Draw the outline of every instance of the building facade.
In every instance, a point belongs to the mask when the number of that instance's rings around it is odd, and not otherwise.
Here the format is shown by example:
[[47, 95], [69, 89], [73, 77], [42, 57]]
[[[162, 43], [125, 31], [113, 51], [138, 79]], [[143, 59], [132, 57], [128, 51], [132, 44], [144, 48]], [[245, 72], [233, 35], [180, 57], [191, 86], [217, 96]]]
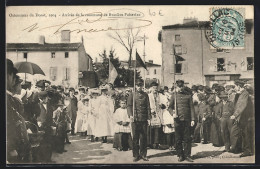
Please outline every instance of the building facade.
[[70, 31], [64, 30], [61, 34], [61, 43], [46, 43], [43, 36], [40, 37], [39, 43], [7, 43], [6, 54], [6, 58], [10, 59], [14, 62], [20, 62], [25, 61], [34, 63], [38, 65], [42, 69], [46, 76], [40, 78], [48, 80], [53, 84], [58, 85], [62, 85], [70, 87], [77, 87], [81, 78], [84, 78], [80, 75], [85, 71], [93, 71], [92, 58], [86, 53], [83, 41], [79, 43], [70, 43]]
[[[186, 18], [182, 24], [171, 25], [162, 27], [162, 31], [159, 32], [159, 40], [162, 44], [162, 60], [161, 81], [162, 85], [172, 86], [174, 79], [174, 68], [176, 64], [176, 79], [181, 79], [188, 83], [187, 85], [190, 86], [199, 84], [211, 86], [213, 83], [228, 84], [233, 84], [235, 79], [244, 79], [249, 81], [249, 83], [253, 83], [254, 75], [254, 31], [253, 20], [245, 20], [246, 32], [244, 37], [245, 39], [245, 45], [243, 49], [231, 49], [227, 50], [221, 49], [212, 49], [207, 37], [210, 33], [209, 26], [209, 22], [193, 20], [192, 18], [189, 22]], [[178, 62], [175, 64], [174, 56], [177, 58]], [[174, 54], [174, 50], [175, 48], [175, 56]]]

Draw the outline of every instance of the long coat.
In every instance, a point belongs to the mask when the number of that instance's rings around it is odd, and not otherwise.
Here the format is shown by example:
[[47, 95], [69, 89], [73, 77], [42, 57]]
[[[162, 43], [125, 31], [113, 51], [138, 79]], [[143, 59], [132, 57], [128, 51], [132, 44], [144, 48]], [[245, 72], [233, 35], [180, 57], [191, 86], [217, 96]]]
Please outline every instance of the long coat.
[[[195, 119], [195, 114], [194, 107], [191, 95], [187, 94], [183, 92], [178, 92], [176, 97], [177, 99], [177, 114], [180, 120], [187, 121], [194, 121]], [[169, 105], [169, 110], [172, 115], [173, 113], [173, 109], [175, 109], [175, 101], [174, 103], [175, 98], [175, 94], [173, 94], [170, 100]]]
[[249, 120], [253, 118], [254, 118], [253, 104], [249, 96], [249, 93], [245, 90], [244, 89], [238, 98], [238, 99], [235, 105], [235, 111], [233, 115], [234, 115], [236, 120], [239, 122], [242, 127], [247, 125], [248, 121]]

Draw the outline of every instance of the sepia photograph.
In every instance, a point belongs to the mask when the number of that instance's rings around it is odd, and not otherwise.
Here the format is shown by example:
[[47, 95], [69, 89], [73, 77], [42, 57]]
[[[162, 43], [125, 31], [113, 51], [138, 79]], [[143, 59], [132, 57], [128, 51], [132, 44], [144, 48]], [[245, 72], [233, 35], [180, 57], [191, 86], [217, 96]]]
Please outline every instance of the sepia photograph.
[[27, 166], [38, 164], [159, 164], [255, 164], [255, 127], [254, 36], [254, 5], [122, 5], [68, 6], [6, 6], [6, 50], [5, 54], [6, 66], [6, 165], [23, 164]]

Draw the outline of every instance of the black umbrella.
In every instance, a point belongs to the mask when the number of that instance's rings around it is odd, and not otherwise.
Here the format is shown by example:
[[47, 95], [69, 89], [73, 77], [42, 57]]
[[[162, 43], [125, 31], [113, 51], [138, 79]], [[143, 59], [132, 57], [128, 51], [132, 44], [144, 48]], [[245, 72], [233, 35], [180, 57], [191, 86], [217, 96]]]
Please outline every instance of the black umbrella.
[[45, 74], [42, 70], [37, 64], [29, 62], [16, 62], [14, 65], [15, 67], [18, 71], [18, 73], [28, 73], [33, 75], [36, 74], [40, 74], [45, 75]]

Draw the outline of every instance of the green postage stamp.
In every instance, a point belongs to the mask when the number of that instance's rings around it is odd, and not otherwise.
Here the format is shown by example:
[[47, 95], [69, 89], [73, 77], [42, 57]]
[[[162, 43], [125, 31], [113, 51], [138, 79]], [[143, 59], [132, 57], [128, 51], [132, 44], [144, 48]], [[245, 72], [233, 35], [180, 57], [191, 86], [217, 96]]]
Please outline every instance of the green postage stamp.
[[245, 8], [217, 8], [213, 7], [210, 11], [210, 27], [212, 32], [209, 38], [211, 44], [211, 48], [232, 49], [242, 49], [244, 48], [245, 20]]

